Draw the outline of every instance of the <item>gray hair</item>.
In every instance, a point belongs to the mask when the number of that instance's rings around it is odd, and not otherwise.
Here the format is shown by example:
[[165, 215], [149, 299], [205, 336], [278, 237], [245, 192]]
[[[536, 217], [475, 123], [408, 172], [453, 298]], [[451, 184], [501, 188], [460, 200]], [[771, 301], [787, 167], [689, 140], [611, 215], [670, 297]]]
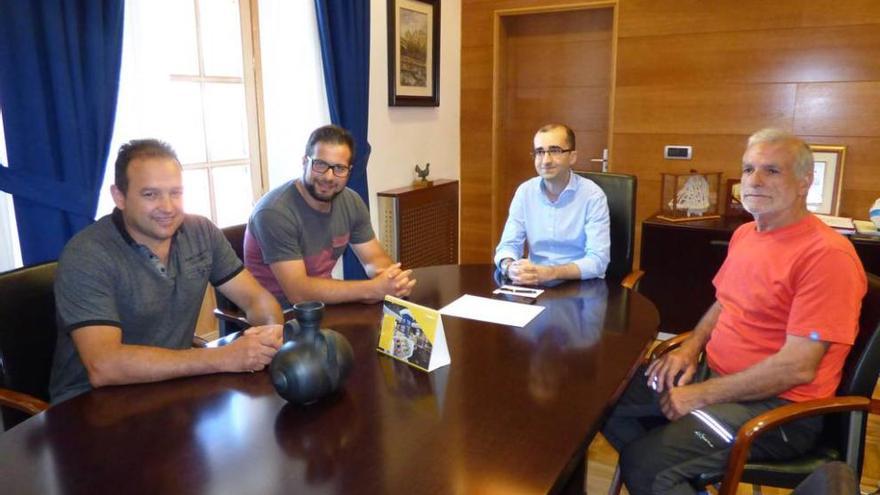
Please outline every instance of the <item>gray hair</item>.
[[754, 133], [748, 138], [747, 149], [759, 144], [790, 144], [794, 153], [794, 170], [796, 178], [803, 178], [814, 170], [814, 161], [812, 152], [808, 145], [801, 139], [793, 134], [779, 129], [769, 128], [765, 128]]

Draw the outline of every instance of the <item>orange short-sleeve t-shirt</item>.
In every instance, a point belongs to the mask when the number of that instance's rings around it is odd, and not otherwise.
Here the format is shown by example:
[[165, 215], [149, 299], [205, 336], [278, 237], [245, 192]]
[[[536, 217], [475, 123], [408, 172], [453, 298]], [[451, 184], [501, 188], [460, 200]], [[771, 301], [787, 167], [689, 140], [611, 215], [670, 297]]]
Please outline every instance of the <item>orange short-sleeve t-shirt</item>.
[[839, 383], [843, 364], [857, 334], [861, 302], [866, 290], [866, 279], [862, 265], [851, 243], [811, 214], [797, 223], [767, 232], [757, 232], [754, 221], [743, 225], [733, 234], [726, 259], [713, 281], [722, 310], [706, 348], [709, 367], [721, 375], [739, 372], [778, 352], [789, 334], [830, 343], [812, 382], [799, 385], [783, 393], [779, 397], [797, 402], [833, 396]]

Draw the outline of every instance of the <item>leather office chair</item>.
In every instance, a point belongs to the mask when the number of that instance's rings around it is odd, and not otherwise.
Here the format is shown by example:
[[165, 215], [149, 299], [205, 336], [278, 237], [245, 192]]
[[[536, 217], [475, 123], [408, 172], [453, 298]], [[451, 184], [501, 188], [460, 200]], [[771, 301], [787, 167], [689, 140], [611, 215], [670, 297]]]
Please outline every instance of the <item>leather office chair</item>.
[[[249, 326], [246, 321], [242, 319], [242, 312], [233, 302], [228, 299], [219, 291], [215, 291], [216, 302], [217, 306], [214, 311], [214, 315], [218, 318], [218, 326], [220, 338], [234, 332], [245, 329]], [[244, 248], [243, 246], [246, 224], [240, 224], [221, 229], [224, 235], [231, 245], [239, 259], [244, 260]]]
[[57, 333], [53, 286], [57, 262], [50, 262], [13, 270], [0, 274], [0, 410], [4, 429], [8, 429], [31, 416], [48, 408], [49, 392], [49, 380]]
[[[734, 494], [740, 480], [750, 484], [793, 488], [811, 473], [826, 463], [839, 460], [845, 461], [854, 471], [858, 480], [861, 474], [864, 450], [864, 439], [867, 421], [866, 413], [873, 408], [874, 412], [880, 412], [880, 406], [871, 400], [880, 370], [880, 278], [868, 272], [868, 290], [862, 302], [859, 324], [860, 331], [844, 365], [843, 375], [835, 397], [785, 405], [753, 418], [739, 429], [724, 473], [704, 473], [695, 482], [700, 488], [722, 481], [718, 495]], [[747, 462], [749, 449], [754, 440], [764, 432], [796, 419], [825, 414], [824, 429], [815, 447], [803, 457], [789, 461], [769, 462]], [[652, 353], [652, 358], [656, 358], [678, 346], [689, 334], [682, 334], [661, 344]]]
[[611, 258], [606, 271], [606, 277], [622, 279], [622, 285], [629, 288], [635, 288], [643, 272], [632, 270], [634, 254], [635, 232], [635, 215], [637, 184], [637, 177], [632, 175], [609, 173], [578, 171], [577, 174], [594, 182], [605, 192], [608, 202], [610, 222]]

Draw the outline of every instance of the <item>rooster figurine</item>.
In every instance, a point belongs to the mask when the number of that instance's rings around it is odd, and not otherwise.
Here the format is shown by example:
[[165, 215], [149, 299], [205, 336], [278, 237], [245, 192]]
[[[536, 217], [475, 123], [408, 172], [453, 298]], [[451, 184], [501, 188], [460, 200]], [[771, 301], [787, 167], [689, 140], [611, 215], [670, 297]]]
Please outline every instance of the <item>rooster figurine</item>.
[[427, 181], [427, 176], [429, 175], [430, 163], [428, 162], [425, 166], [424, 170], [420, 169], [419, 165], [417, 163], [415, 166], [415, 171], [417, 176], [423, 181]]
[[432, 184], [432, 181], [429, 181], [427, 178], [430, 172], [430, 163], [428, 162], [422, 170], [417, 163], [415, 166], [415, 172], [419, 179], [413, 182], [414, 185], [423, 186], [427, 186]]

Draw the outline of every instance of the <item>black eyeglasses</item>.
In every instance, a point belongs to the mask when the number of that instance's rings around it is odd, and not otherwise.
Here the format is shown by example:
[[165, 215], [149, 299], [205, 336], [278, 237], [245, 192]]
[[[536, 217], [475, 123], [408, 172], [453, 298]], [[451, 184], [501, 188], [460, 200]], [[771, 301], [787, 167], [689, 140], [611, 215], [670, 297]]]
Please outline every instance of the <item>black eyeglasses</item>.
[[535, 159], [543, 159], [547, 155], [554, 159], [560, 157], [562, 154], [574, 151], [574, 149], [564, 149], [556, 146], [552, 146], [547, 149], [539, 148], [534, 149], [530, 152], [531, 156]]
[[332, 169], [333, 173], [336, 177], [347, 177], [351, 171], [351, 166], [336, 164], [331, 165], [331, 164], [323, 160], [313, 157], [308, 157], [311, 167], [313, 173], [320, 175], [325, 173], [328, 169]]

